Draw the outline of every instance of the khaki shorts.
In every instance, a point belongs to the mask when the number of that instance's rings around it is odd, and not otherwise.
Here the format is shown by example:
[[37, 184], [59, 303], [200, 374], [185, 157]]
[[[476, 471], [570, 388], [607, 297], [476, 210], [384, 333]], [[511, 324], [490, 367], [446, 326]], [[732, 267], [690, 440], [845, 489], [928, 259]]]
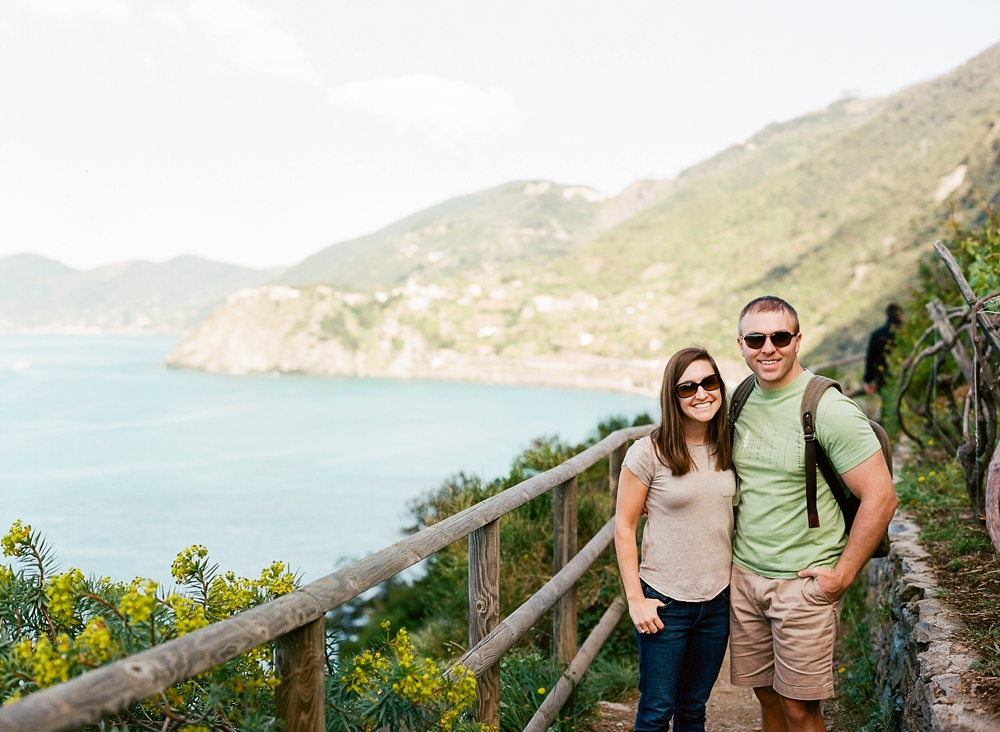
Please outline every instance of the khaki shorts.
[[842, 602], [830, 602], [815, 578], [777, 579], [765, 578], [734, 564], [732, 569], [730, 622], [731, 680], [734, 685], [744, 687], [773, 687], [778, 694], [795, 700], [816, 700], [831, 697], [834, 692], [832, 661]]

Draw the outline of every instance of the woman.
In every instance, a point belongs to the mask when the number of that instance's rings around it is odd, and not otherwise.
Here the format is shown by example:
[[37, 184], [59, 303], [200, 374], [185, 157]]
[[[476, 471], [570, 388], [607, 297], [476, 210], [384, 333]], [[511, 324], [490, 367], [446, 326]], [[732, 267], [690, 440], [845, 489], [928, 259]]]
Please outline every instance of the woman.
[[[668, 730], [673, 717], [675, 732], [702, 732], [705, 727], [706, 704], [723, 661], [729, 633], [729, 585], [736, 487], [727, 419], [725, 386], [715, 362], [704, 348], [692, 347], [675, 352], [666, 366], [660, 397], [661, 425], [649, 436], [637, 441], [627, 452], [620, 477], [615, 541], [619, 565], [639, 648], [640, 694], [635, 732]], [[647, 514], [642, 543], [642, 564], [638, 563], [635, 538], [638, 521], [645, 507]]]

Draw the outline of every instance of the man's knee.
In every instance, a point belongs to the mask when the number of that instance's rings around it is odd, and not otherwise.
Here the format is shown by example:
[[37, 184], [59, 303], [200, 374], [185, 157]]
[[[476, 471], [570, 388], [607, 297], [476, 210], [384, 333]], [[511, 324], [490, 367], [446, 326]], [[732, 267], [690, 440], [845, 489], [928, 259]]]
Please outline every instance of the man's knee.
[[763, 708], [780, 708], [782, 699], [778, 693], [770, 686], [765, 687], [754, 687], [753, 691]]
[[816, 700], [797, 700], [784, 697], [778, 696], [782, 709], [787, 720], [793, 724], [805, 722], [821, 716], [820, 701]]

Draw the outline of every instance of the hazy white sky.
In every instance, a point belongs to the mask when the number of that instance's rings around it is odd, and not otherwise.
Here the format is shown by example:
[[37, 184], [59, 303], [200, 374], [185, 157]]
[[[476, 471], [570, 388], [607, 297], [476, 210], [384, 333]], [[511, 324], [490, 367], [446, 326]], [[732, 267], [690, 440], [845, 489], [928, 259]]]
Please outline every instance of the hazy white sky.
[[254, 266], [292, 263], [331, 243], [371, 231], [442, 199], [516, 179], [544, 178], [617, 192], [638, 177], [668, 177], [774, 121], [789, 119], [850, 93], [880, 96], [947, 71], [1000, 40], [1000, 4], [994, 0], [937, 2], [811, 1], [711, 2], [504, 2], [253, 0], [0, 0], [0, 256], [27, 250], [83, 268], [134, 257], [162, 260], [184, 252]]

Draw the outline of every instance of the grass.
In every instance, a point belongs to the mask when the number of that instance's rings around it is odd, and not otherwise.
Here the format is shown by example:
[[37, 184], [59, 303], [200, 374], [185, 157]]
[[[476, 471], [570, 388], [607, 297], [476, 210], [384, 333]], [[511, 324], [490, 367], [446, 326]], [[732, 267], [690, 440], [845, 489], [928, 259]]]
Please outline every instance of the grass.
[[[500, 732], [521, 732], [561, 676], [562, 671], [548, 653], [535, 648], [519, 648], [507, 654], [501, 662], [501, 719]], [[638, 658], [616, 656], [611, 649], [604, 648], [599, 654], [550, 728], [559, 732], [587, 729], [594, 718], [597, 701], [620, 701], [634, 695], [638, 684]]]
[[835, 676], [836, 699], [830, 710], [834, 729], [846, 732], [887, 732], [898, 729], [893, 718], [892, 704], [880, 699], [876, 665], [877, 655], [870, 643], [870, 630], [872, 621], [880, 622], [888, 618], [888, 604], [882, 601], [877, 608], [869, 608], [866, 602], [866, 584], [860, 579], [852, 584], [845, 596], [841, 622], [841, 644]]
[[[940, 586], [934, 597], [946, 598], [967, 628], [966, 641], [981, 657], [969, 667], [977, 678], [978, 693], [994, 711], [1000, 712], [1000, 562], [984, 527], [973, 521], [961, 468], [955, 460], [931, 448], [900, 469], [902, 481], [896, 486], [901, 508], [921, 527], [919, 541], [926, 548]], [[872, 627], [889, 620], [889, 607], [887, 597], [866, 603], [866, 584], [860, 579], [846, 593], [841, 625], [841, 647], [838, 654], [837, 699], [831, 707], [833, 728], [842, 732], [896, 730], [892, 701], [880, 699], [876, 667], [877, 654], [870, 644]]]
[[902, 470], [903, 480], [897, 487], [901, 507], [922, 527], [918, 538], [927, 550], [941, 588], [941, 596], [947, 598], [967, 628], [967, 641], [982, 659], [971, 667], [978, 677], [979, 693], [996, 712], [1000, 712], [1000, 562], [983, 524], [973, 521], [961, 469], [956, 461], [930, 451]]

